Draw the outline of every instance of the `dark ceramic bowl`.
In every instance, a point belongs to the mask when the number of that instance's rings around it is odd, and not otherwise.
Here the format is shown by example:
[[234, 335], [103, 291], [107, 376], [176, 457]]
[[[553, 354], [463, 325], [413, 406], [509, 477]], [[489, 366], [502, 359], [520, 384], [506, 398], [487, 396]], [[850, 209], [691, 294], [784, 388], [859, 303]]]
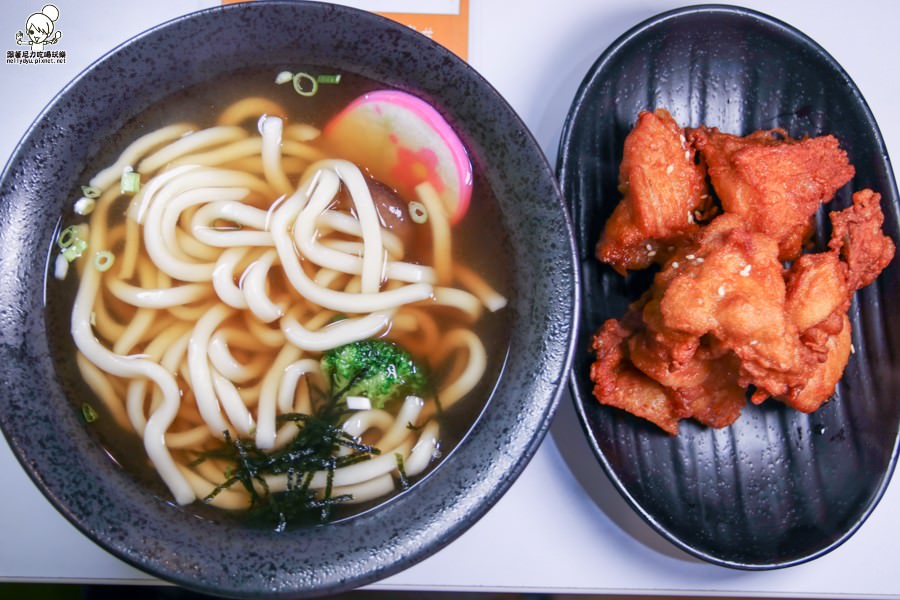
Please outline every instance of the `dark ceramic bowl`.
[[[368, 13], [314, 2], [260, 2], [231, 5], [182, 17], [140, 35], [92, 65], [57, 96], [29, 130], [5, 168], [0, 187], [0, 366], [0, 424], [16, 456], [50, 502], [85, 534], [119, 558], [151, 574], [195, 590], [231, 596], [294, 597], [338, 592], [386, 577], [434, 553], [475, 523], [506, 491], [538, 447], [549, 425], [568, 366], [578, 296], [571, 230], [552, 171], [527, 128], [495, 90], [463, 61], [409, 28]], [[295, 64], [322, 65], [367, 77], [389, 87], [411, 92], [431, 102], [459, 132], [481, 177], [475, 186], [485, 186], [496, 200], [498, 221], [483, 226], [510, 247], [510, 350], [495, 390], [474, 425], [437, 468], [408, 491], [363, 514], [326, 525], [291, 529], [285, 533], [204, 519], [171, 504], [163, 487], [150, 488], [115, 463], [78, 417], [79, 398], [67, 398], [52, 356], [51, 335], [66, 336], [67, 331], [48, 331], [45, 309], [45, 278], [54, 229], [87, 164], [126, 122], [145, 108], [178, 91], [246, 67], [278, 70]]]
[[821, 251], [829, 238], [825, 213], [847, 207], [852, 191], [868, 187], [882, 194], [886, 234], [900, 241], [900, 216], [896, 184], [879, 129], [860, 92], [836, 61], [810, 38], [786, 24], [757, 12], [732, 6], [694, 6], [663, 13], [632, 28], [610, 46], [588, 72], [574, 101], [563, 132], [559, 162], [559, 177], [575, 223], [584, 298], [571, 383], [577, 410], [594, 452], [617, 488], [643, 518], [674, 544], [700, 558], [729, 567], [763, 569], [791, 566], [822, 555], [849, 538], [878, 504], [896, 463], [900, 422], [900, 313], [889, 305], [900, 292], [900, 260], [895, 259], [874, 283], [856, 294], [850, 313], [855, 350], [833, 399], [809, 416], [771, 400], [759, 406], [747, 405], [737, 423], [720, 431], [683, 421], [679, 436], [672, 438], [644, 420], [595, 402], [589, 377], [589, 339], [607, 318], [620, 317], [651, 281], [642, 271], [624, 279], [594, 259], [594, 248], [605, 221], [618, 201], [617, 180], [624, 139], [642, 109], [667, 108], [683, 127], [707, 124], [738, 135], [782, 126], [794, 137], [835, 134], [857, 170], [854, 178], [818, 216], [815, 240]]

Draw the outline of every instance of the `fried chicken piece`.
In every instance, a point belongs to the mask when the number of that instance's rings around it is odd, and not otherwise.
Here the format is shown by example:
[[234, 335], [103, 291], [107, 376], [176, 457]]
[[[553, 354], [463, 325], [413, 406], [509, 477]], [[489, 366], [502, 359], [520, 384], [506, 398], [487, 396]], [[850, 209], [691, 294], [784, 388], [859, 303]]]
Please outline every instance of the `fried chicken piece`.
[[849, 310], [853, 293], [872, 282], [891, 261], [895, 252], [894, 242], [882, 232], [883, 217], [880, 205], [880, 195], [866, 189], [853, 194], [853, 204], [844, 210], [831, 213], [832, 233], [828, 251], [800, 256], [785, 274], [787, 315], [795, 324], [808, 345], [824, 341], [823, 336], [837, 335], [841, 330], [841, 317]]
[[619, 408], [652, 422], [671, 435], [677, 435], [680, 416], [669, 392], [662, 386], [635, 368], [627, 359], [625, 341], [632, 333], [616, 319], [608, 319], [593, 338], [591, 347], [597, 358], [590, 368], [590, 377], [594, 384], [593, 393], [600, 403]]
[[[894, 257], [895, 245], [882, 231], [883, 220], [879, 194], [866, 189], [853, 194], [853, 206], [830, 215], [833, 231], [828, 252], [800, 255], [812, 228], [812, 214], [855, 174], [833, 136], [792, 141], [782, 130], [759, 131], [741, 139], [703, 126], [687, 134], [708, 165], [710, 177], [725, 212], [701, 228], [696, 222], [678, 225], [674, 208], [684, 201], [676, 186], [659, 175], [664, 152], [678, 128], [666, 112], [642, 113], [623, 162], [619, 180], [625, 197], [616, 209], [597, 248], [597, 256], [622, 272], [657, 262], [662, 265], [651, 287], [620, 321], [608, 320], [593, 340], [597, 360], [590, 370], [599, 402], [616, 406], [653, 422], [671, 434], [677, 433], [679, 419], [691, 417], [711, 427], [725, 427], [737, 419], [752, 387], [751, 402], [761, 403], [770, 396], [803, 413], [816, 410], [833, 395], [851, 354], [851, 325], [847, 315], [854, 292], [872, 282]], [[795, 261], [785, 270], [782, 260]]]
[[853, 205], [844, 210], [831, 213], [832, 235], [829, 245], [830, 249], [840, 253], [841, 257], [847, 264], [849, 271], [847, 278], [850, 290], [855, 291], [870, 284], [893, 259], [895, 248], [893, 241], [882, 233], [884, 217], [880, 205], [881, 195], [865, 188], [853, 194]]
[[[747, 229], [741, 216], [728, 212], [718, 217], [698, 234], [693, 243], [678, 250], [655, 277], [652, 287], [627, 314], [615, 340], [617, 367], [627, 367], [628, 381], [654, 393], [658, 407], [666, 407], [665, 429], [670, 432], [672, 419], [692, 417], [709, 426], [726, 427], [739, 416], [749, 386], [756, 386], [751, 400], [758, 404], [771, 396], [800, 411], [813, 412], [832, 396], [849, 358], [851, 327], [846, 315], [855, 286], [870, 283], [893, 257], [894, 245], [881, 231], [882, 216], [877, 196], [865, 191], [854, 194], [854, 206], [832, 215], [834, 233], [829, 252], [802, 255], [786, 273], [777, 257], [779, 247], [770, 236]], [[607, 403], [622, 407], [631, 406], [626, 398]], [[640, 409], [625, 408], [641, 416]]]
[[824, 336], [821, 347], [825, 352], [822, 362], [818, 363], [809, 374], [808, 381], [801, 386], [793, 388], [787, 394], [775, 397], [796, 410], [807, 413], [814, 412], [832, 396], [848, 362], [851, 351], [851, 325], [846, 314], [840, 314], [840, 328], [836, 334]]
[[[769, 236], [745, 230], [739, 217], [725, 214], [713, 221], [691, 246], [681, 249], [658, 273], [650, 290], [626, 317], [629, 326], [609, 320], [594, 341], [598, 359], [591, 371], [595, 394], [602, 403], [614, 405], [655, 422], [670, 433], [677, 430], [677, 419], [691, 417], [711, 427], [724, 427], [736, 421], [746, 400], [746, 387], [753, 384], [764, 389], [764, 396], [787, 393], [804, 383], [816, 364], [800, 341], [796, 326], [785, 316], [785, 285], [775, 243]], [[654, 399], [652, 405], [642, 406], [638, 397]], [[635, 313], [641, 317], [636, 326]]]
[[[681, 336], [692, 335], [698, 340], [704, 336], [711, 336], [722, 351], [732, 351], [740, 360], [740, 386], [752, 384], [765, 390], [768, 395], [786, 393], [790, 386], [801, 383], [809, 365], [796, 326], [785, 315], [786, 293], [782, 265], [777, 259], [777, 246], [770, 236], [747, 230], [740, 216], [727, 213], [718, 217], [702, 231], [696, 243], [683, 249], [665, 265], [654, 281], [651, 298], [645, 306], [644, 315], [648, 328], [662, 343], [673, 336], [683, 348]], [[648, 314], [658, 298], [659, 316]]]
[[691, 417], [705, 425], [716, 428], [727, 427], [737, 420], [746, 401], [746, 390], [739, 384], [740, 362], [734, 354], [729, 352], [718, 358], [703, 358], [705, 353], [700, 353], [700, 360], [706, 364], [706, 375], [700, 383], [694, 386], [675, 389], [680, 401], [687, 406]]
[[642, 326], [633, 318], [640, 314], [633, 306], [621, 321], [611, 319], [605, 322], [592, 341], [592, 349], [596, 355], [596, 360], [592, 365], [590, 375], [594, 385], [593, 393], [600, 403], [620, 408], [654, 423], [669, 434], [677, 435], [679, 419], [694, 418], [706, 426], [725, 427], [737, 419], [746, 400], [746, 391], [738, 384], [739, 362], [733, 353], [718, 354], [703, 345], [682, 365], [674, 370], [667, 370], [662, 363], [634, 343], [642, 339], [629, 325]]
[[833, 313], [845, 313], [849, 305], [852, 292], [848, 285], [847, 265], [840, 260], [836, 251], [802, 255], [796, 260], [785, 276], [786, 284], [786, 297], [785, 308], [788, 318], [797, 325], [799, 331], [804, 332], [829, 318]]
[[659, 109], [653, 112], [641, 111], [635, 126], [626, 138], [619, 175], [619, 189], [623, 197], [607, 222], [602, 236], [596, 248], [596, 255], [599, 260], [612, 266], [623, 275], [629, 270], [642, 269], [665, 258], [669, 247], [676, 245], [699, 229], [696, 219], [704, 218], [712, 205], [705, 181], [705, 171], [702, 165], [695, 164], [695, 152], [686, 142], [685, 133], [666, 110]]
[[855, 171], [835, 137], [829, 135], [799, 140], [788, 138], [782, 130], [757, 131], [744, 138], [723, 133], [714, 128], [701, 127], [687, 131], [688, 138], [707, 163], [710, 178], [725, 212], [741, 215], [752, 230], [767, 234], [775, 239], [779, 248], [779, 260], [792, 260], [799, 255], [812, 230], [811, 218], [821, 204], [829, 202], [837, 191], [853, 177]]
[[798, 386], [791, 386], [787, 392], [775, 397], [798, 410], [812, 413], [832, 396], [850, 356], [851, 326], [846, 314], [850, 306], [853, 292], [871, 283], [893, 258], [895, 250], [893, 242], [882, 233], [883, 215], [880, 206], [880, 195], [869, 190], [861, 190], [853, 195], [853, 206], [830, 215], [833, 230], [828, 252], [803, 255], [791, 267], [786, 276], [787, 295], [786, 310], [788, 317], [797, 325], [801, 340], [808, 352], [818, 357], [820, 362], [810, 371], [808, 381]]
[[733, 353], [716, 351], [701, 343], [691, 357], [677, 364], [660, 359], [646, 343], [648, 336], [634, 335], [628, 339], [629, 356], [635, 367], [668, 390], [677, 412], [683, 418], [693, 418], [705, 425], [720, 428], [731, 424], [737, 419], [746, 400], [746, 391], [739, 384], [739, 362]]
[[[638, 332], [630, 344], [631, 351], [643, 362], [645, 372], [664, 381], [666, 372], [678, 372], [693, 359], [700, 346], [700, 336], [692, 332], [680, 331], [667, 326], [661, 310], [662, 287], [652, 286], [646, 295], [646, 299], [641, 308], [642, 327], [633, 329]], [[657, 373], [648, 365], [652, 361], [659, 365]]]
[[[708, 375], [709, 366], [702, 351], [699, 338], [691, 336], [691, 344], [684, 346], [682, 354], [673, 353], [668, 345], [662, 340], [662, 336], [644, 327], [630, 336], [627, 340], [628, 356], [634, 366], [651, 378], [670, 389], [686, 389], [701, 385]], [[689, 409], [685, 403], [681, 408], [685, 413]], [[665, 330], [663, 335], [671, 333]]]

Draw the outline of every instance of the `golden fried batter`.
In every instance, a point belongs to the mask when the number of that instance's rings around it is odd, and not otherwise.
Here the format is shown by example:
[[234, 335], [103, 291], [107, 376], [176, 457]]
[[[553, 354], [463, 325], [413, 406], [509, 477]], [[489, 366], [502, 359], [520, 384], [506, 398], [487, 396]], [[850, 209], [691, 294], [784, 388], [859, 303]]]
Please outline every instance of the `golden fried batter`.
[[700, 235], [697, 243], [682, 250], [664, 267], [654, 284], [654, 295], [660, 297], [660, 311], [664, 328], [698, 337], [710, 335], [722, 349], [733, 352], [740, 360], [740, 382], [745, 386], [752, 384], [772, 394], [785, 393], [790, 384], [801, 382], [807, 366], [796, 326], [784, 315], [786, 293], [782, 265], [777, 259], [777, 246], [772, 238], [760, 233], [748, 231], [739, 216], [726, 213], [713, 221]]
[[799, 385], [791, 386], [787, 392], [775, 397], [798, 410], [809, 412], [816, 410], [832, 395], [849, 359], [851, 342], [851, 326], [846, 314], [850, 306], [853, 292], [871, 283], [893, 258], [895, 250], [893, 242], [882, 233], [883, 215], [880, 206], [880, 195], [867, 189], [853, 194], [853, 206], [830, 215], [833, 228], [828, 252], [802, 255], [786, 273], [787, 296], [786, 309], [789, 318], [796, 324], [807, 353], [817, 358], [818, 362], [808, 373], [807, 381]]
[[706, 376], [698, 385], [675, 390], [680, 400], [688, 409], [688, 416], [707, 426], [718, 428], [726, 427], [737, 420], [746, 401], [746, 391], [739, 383], [739, 360], [732, 354], [728, 353], [718, 358], [702, 359], [704, 353], [700, 353], [702, 361], [706, 364]]
[[[625, 196], [608, 223], [597, 256], [620, 271], [661, 263], [652, 285], [621, 320], [609, 319], [594, 338], [592, 348], [597, 358], [590, 371], [595, 395], [601, 403], [619, 407], [653, 422], [672, 435], [678, 432], [678, 420], [691, 417], [711, 427], [725, 427], [738, 418], [749, 390], [754, 403], [773, 397], [800, 411], [813, 412], [831, 397], [851, 354], [851, 325], [846, 314], [854, 291], [872, 282], [894, 257], [894, 243], [882, 233], [883, 216], [878, 194], [866, 189], [853, 194], [853, 206], [830, 215], [833, 231], [828, 252], [800, 255], [818, 205], [829, 202], [834, 193], [853, 176], [853, 168], [832, 136], [794, 141], [778, 132], [760, 131], [742, 138], [704, 127], [690, 131], [688, 137], [709, 164], [709, 175], [725, 212], [702, 227], [695, 220], [676, 222], [674, 207], [689, 205], [712, 215], [711, 206], [698, 204], [700, 189], [691, 183], [690, 168], [680, 174], [679, 183], [661, 182], [660, 161], [669, 160], [678, 126], [664, 110], [643, 114], [628, 140], [620, 176]], [[645, 243], [656, 249], [665, 239], [667, 256], [647, 256]], [[781, 262], [796, 258], [788, 269]]]
[[833, 395], [837, 384], [841, 377], [849, 359], [851, 348], [851, 326], [847, 314], [840, 314], [840, 328], [836, 334], [822, 336], [819, 348], [825, 352], [821, 361], [814, 366], [807, 375], [807, 381], [801, 385], [791, 388], [787, 394], [775, 397], [779, 400], [799, 411], [809, 413], [815, 411]]
[[795, 323], [800, 331], [805, 331], [824, 321], [835, 312], [846, 313], [852, 291], [848, 286], [846, 264], [841, 261], [838, 254], [833, 251], [815, 254], [807, 254], [798, 258], [786, 274], [786, 310], [788, 318]]
[[688, 138], [707, 163], [710, 178], [725, 212], [742, 215], [752, 230], [770, 235], [779, 244], [779, 259], [790, 260], [799, 255], [805, 242], [812, 230], [811, 218], [821, 204], [829, 202], [837, 191], [853, 177], [855, 170], [833, 136], [794, 140], [786, 136], [782, 130], [759, 131], [743, 138], [719, 132], [716, 128], [699, 127], [688, 131]]
[[880, 205], [881, 196], [868, 188], [853, 194], [853, 205], [842, 211], [830, 214], [833, 230], [829, 248], [840, 252], [842, 259], [849, 265], [848, 284], [852, 291], [858, 290], [872, 282], [889, 263], [893, 258], [895, 250], [894, 243], [881, 232], [884, 218]]
[[593, 339], [591, 348], [597, 357], [591, 368], [590, 376], [594, 385], [593, 394], [602, 403], [622, 409], [652, 422], [668, 433], [676, 436], [680, 417], [667, 389], [636, 369], [626, 358], [624, 341], [632, 333], [623, 327], [616, 319], [607, 320]]
[[711, 205], [702, 165], [695, 164], [695, 151], [687, 145], [684, 132], [666, 110], [660, 109], [653, 112], [641, 112], [634, 128], [626, 138], [619, 177], [619, 188], [624, 197], [608, 220], [596, 251], [598, 259], [612, 266], [623, 275], [626, 271], [645, 268], [665, 257], [669, 246], [675, 245], [698, 229], [697, 218], [703, 218]]

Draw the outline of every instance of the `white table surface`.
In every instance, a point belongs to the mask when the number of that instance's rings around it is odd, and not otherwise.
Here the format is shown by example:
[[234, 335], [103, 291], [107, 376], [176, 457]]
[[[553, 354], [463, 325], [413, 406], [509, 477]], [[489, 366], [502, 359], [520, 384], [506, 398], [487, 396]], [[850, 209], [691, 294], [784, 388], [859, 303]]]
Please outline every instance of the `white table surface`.
[[[896, 545], [900, 535], [900, 481], [895, 480], [870, 518], [847, 543], [820, 559], [793, 568], [764, 572], [744, 572], [705, 564], [675, 549], [640, 520], [620, 498], [593, 457], [583, 437], [568, 395], [564, 395], [550, 434], [518, 481], [485, 517], [449, 546], [414, 567], [372, 586], [377, 589], [626, 593], [638, 594], [900, 598]], [[652, 15], [687, 3], [661, 0], [566, 0], [561, 2], [470, 0], [470, 63], [496, 87], [526, 121], [553, 165], [562, 124], [580, 80], [602, 51], [627, 28]], [[214, 0], [151, 0], [135, 2], [56, 0], [61, 16], [57, 26], [64, 34], [57, 48], [68, 50], [66, 65], [0, 65], [0, 159], [5, 160], [38, 112], [72, 77], [107, 50], [153, 24], [210, 4]], [[824, 46], [843, 66], [859, 86], [878, 120], [891, 155], [900, 157], [900, 115], [895, 107], [900, 94], [900, 31], [900, 2], [863, 0], [744, 0], [743, 5], [760, 10], [794, 25]], [[0, 440], [0, 537], [0, 581], [152, 583], [156, 580], [124, 564], [87, 540], [49, 505], [21, 469], [5, 442]], [[45, 4], [39, 0], [24, 2], [0, 2], [0, 50], [15, 49], [15, 36], [29, 14]], [[384, 0], [368, 4], [381, 10], [407, 7], [411, 0]]]

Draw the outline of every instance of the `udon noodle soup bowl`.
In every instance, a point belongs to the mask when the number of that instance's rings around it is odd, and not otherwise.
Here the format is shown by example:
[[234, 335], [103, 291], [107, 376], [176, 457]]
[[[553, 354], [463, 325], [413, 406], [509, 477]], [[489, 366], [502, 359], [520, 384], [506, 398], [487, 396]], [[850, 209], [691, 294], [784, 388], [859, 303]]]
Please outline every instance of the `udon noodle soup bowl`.
[[[0, 298], [0, 369], [4, 391], [0, 397], [0, 425], [19, 461], [53, 505], [87, 536], [119, 558], [155, 576], [195, 590], [231, 596], [297, 597], [333, 593], [384, 578], [439, 550], [479, 519], [505, 492], [533, 454], [547, 431], [569, 360], [578, 298], [571, 231], [551, 169], [525, 126], [495, 90], [456, 56], [406, 27], [361, 11], [311, 2], [259, 2], [222, 7], [179, 18], [136, 37], [91, 66], [58, 94], [30, 129], [7, 164], [0, 183]], [[132, 433], [119, 443], [104, 421], [115, 420], [103, 411], [84, 410], [99, 403], [75, 366], [70, 317], [78, 277], [71, 271], [62, 283], [54, 278], [59, 231], [74, 218], [72, 203], [87, 178], [115, 160], [127, 144], [161, 124], [179, 120], [192, 109], [267, 83], [275, 90], [275, 74], [300, 67], [345, 75], [341, 85], [320, 82], [318, 98], [281, 93], [283, 101], [314, 107], [326, 93], [349, 101], [357, 91], [375, 87], [403, 91], [429, 103], [459, 136], [471, 159], [474, 176], [473, 198], [453, 251], [470, 263], [483, 264], [509, 302], [482, 333], [488, 354], [488, 373], [465, 411], [470, 421], [450, 426], [436, 465], [397, 494], [322, 524], [289, 525], [284, 531], [232, 517], [198, 502], [181, 505], [149, 465], [138, 436]], [[310, 108], [314, 123], [336, 108]]]

